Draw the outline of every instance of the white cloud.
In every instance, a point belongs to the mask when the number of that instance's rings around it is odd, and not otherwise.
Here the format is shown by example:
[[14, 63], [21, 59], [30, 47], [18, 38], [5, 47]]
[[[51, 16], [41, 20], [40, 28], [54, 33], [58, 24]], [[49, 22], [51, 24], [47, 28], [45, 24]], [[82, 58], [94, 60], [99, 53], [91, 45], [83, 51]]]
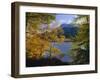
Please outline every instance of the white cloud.
[[59, 22], [53, 21], [50, 25], [50, 27], [51, 29], [59, 27], [61, 24]]
[[69, 24], [73, 21], [71, 20], [69, 20], [68, 19], [67, 24]]

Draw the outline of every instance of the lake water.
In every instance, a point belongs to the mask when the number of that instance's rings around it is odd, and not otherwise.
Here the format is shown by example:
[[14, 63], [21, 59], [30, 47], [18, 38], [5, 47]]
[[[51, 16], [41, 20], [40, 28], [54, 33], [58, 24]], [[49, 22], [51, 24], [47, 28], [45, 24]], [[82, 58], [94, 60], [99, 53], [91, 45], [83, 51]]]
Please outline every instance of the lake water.
[[52, 45], [53, 43], [54, 47], [58, 48], [62, 53], [64, 55], [61, 59], [60, 55], [55, 57], [57, 57], [57, 58], [64, 62], [71, 62], [72, 60], [72, 59], [68, 54], [71, 49], [72, 43], [73, 42], [65, 42], [58, 44], [60, 43], [53, 42]]
[[52, 42], [53, 46], [59, 49], [64, 56], [62, 58], [61, 55], [58, 55], [55, 57], [64, 62], [71, 62], [72, 60], [72, 59], [68, 54], [71, 48], [72, 44], [72, 42], [65, 42], [58, 44], [60, 43]]
[[53, 44], [52, 42], [53, 46], [59, 49], [60, 49], [60, 50], [63, 54], [67, 54], [71, 48], [72, 44], [72, 42], [65, 42], [58, 44], [60, 43], [53, 42]]

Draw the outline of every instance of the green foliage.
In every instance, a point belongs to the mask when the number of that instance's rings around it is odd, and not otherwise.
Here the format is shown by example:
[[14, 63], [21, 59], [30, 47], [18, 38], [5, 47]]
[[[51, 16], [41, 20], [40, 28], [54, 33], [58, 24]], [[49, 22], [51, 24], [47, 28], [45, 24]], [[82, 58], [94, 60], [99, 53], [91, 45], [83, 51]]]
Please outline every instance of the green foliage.
[[42, 23], [48, 24], [52, 22], [52, 20], [56, 19], [55, 18], [55, 15], [51, 14], [53, 15], [45, 13], [33, 13], [35, 14], [31, 13], [26, 13], [26, 23], [31, 22], [35, 22], [39, 25]]
[[[71, 55], [73, 58], [73, 64], [84, 64], [89, 63], [89, 23], [87, 22], [85, 23], [81, 23], [80, 26], [78, 33], [74, 39], [73, 45], [72, 48]], [[78, 16], [80, 17], [76, 19], [76, 21], [81, 19], [82, 18], [86, 17], [88, 20], [86, 21], [90, 20], [88, 18], [90, 17], [87, 16]]]

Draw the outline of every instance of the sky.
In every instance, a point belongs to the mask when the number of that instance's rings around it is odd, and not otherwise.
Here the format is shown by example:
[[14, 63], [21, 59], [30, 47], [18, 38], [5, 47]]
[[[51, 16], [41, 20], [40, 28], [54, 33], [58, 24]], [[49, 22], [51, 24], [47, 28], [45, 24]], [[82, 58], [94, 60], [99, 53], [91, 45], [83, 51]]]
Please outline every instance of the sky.
[[[70, 14], [57, 14], [55, 15], [56, 19], [54, 21], [53, 20], [51, 24], [50, 22], [50, 29], [54, 29], [55, 28], [60, 27], [61, 24], [70, 24], [77, 16], [78, 15]], [[46, 23], [45, 25], [41, 25], [41, 28], [46, 28], [47, 27]]]
[[78, 15], [71, 14], [56, 14], [56, 21], [61, 23], [62, 25], [63, 23], [70, 24], [77, 16]]
[[55, 15], [56, 19], [56, 20], [51, 23], [50, 26], [51, 29], [59, 27], [61, 24], [70, 24], [77, 16], [78, 15], [68, 14], [57, 14]]

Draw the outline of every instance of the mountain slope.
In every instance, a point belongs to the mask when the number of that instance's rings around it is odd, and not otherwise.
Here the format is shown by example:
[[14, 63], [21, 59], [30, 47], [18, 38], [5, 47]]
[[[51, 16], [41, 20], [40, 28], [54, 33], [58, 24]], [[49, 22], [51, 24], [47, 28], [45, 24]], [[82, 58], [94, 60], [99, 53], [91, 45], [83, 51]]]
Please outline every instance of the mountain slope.
[[64, 32], [64, 35], [67, 37], [75, 37], [75, 35], [76, 35], [78, 30], [78, 26], [75, 26], [71, 24], [62, 24], [61, 26]]

